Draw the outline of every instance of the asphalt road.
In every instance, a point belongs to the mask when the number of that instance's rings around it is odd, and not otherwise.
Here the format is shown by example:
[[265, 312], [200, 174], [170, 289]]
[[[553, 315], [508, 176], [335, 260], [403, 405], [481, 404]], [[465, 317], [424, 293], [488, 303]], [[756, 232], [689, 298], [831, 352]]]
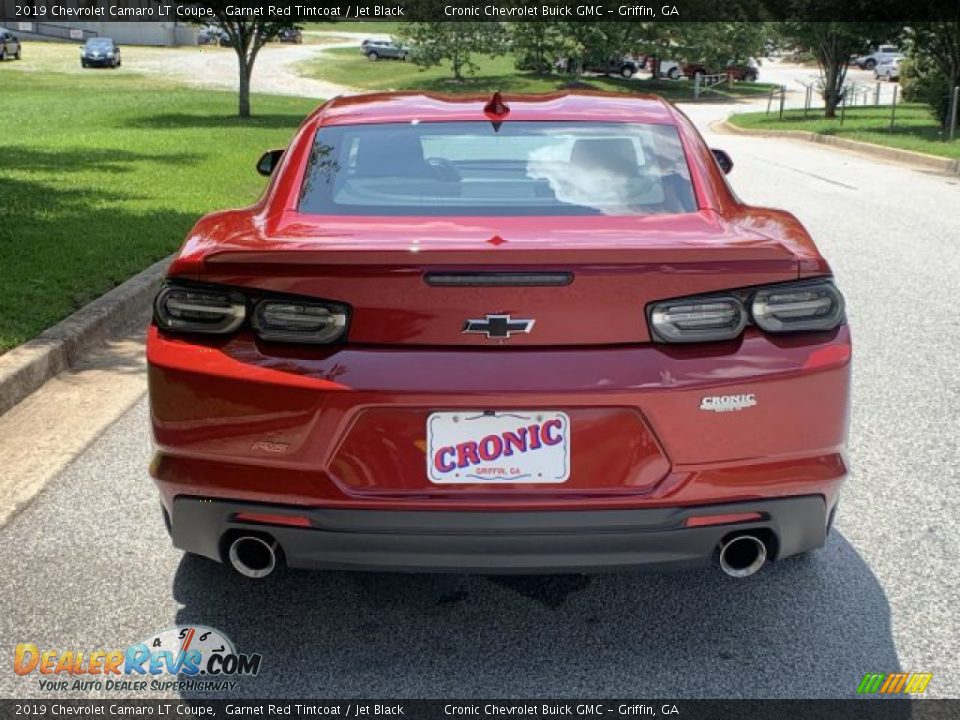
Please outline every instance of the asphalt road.
[[[482, 577], [288, 572], [266, 583], [249, 583], [211, 562], [182, 555], [167, 542], [147, 470], [151, 449], [144, 398], [70, 464], [33, 503], [0, 530], [0, 647], [9, 654], [18, 641], [65, 649], [122, 648], [174, 623], [201, 623], [220, 628], [244, 651], [264, 654], [264, 671], [237, 688], [240, 696], [518, 696], [849, 697], [865, 672], [932, 671], [928, 695], [960, 697], [960, 481], [958, 471], [960, 317], [955, 299], [960, 267], [960, 178], [949, 178], [794, 141], [724, 136], [710, 141], [729, 150], [737, 165], [730, 179], [745, 201], [789, 208], [805, 222], [829, 258], [846, 295], [855, 342], [855, 379], [850, 456], [854, 473], [845, 490], [835, 531], [823, 551], [773, 565], [747, 581], [730, 580], [716, 570], [668, 574], [487, 578]], [[8, 656], [0, 676], [0, 694], [19, 697], [40, 695], [35, 678], [15, 677]], [[690, 113], [704, 124], [723, 109], [699, 106]]]

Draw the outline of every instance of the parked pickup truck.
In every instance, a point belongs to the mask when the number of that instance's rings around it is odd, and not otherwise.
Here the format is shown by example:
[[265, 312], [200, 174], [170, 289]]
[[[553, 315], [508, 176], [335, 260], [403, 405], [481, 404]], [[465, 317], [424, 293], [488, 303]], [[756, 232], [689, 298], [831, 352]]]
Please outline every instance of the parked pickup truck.
[[[628, 79], [632, 77], [646, 66], [646, 58], [638, 60], [630, 56], [624, 56], [598, 60], [588, 59], [583, 61], [582, 71], [609, 75], [617, 75]], [[573, 72], [579, 62], [573, 58], [560, 58], [556, 64], [557, 68], [567, 72]]]
[[704, 63], [688, 63], [684, 65], [682, 71], [685, 76], [692, 79], [698, 75], [719, 75], [732, 74], [735, 81], [742, 81], [755, 82], [759, 76], [759, 68], [757, 62], [751, 58], [747, 64], [731, 64], [722, 69], [716, 69]]
[[903, 58], [904, 54], [895, 46], [891, 45], [882, 45], [868, 54], [854, 58], [854, 63], [862, 69], [870, 71], [874, 70], [877, 66], [896, 58]]

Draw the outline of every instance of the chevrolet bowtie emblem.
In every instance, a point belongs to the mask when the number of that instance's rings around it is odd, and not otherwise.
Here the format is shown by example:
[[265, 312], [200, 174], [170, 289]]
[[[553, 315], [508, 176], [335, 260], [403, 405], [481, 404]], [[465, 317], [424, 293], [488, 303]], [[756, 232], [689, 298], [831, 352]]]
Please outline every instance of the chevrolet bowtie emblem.
[[508, 339], [513, 333], [530, 333], [535, 323], [534, 319], [514, 319], [508, 314], [489, 314], [483, 319], [468, 319], [465, 323], [462, 333], [474, 333], [485, 334], [488, 339]]

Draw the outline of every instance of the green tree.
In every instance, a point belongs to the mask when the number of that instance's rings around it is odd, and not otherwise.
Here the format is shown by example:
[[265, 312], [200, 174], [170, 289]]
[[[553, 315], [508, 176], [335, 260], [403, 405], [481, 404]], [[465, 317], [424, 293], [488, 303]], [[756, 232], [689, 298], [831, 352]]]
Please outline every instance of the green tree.
[[250, 83], [255, 62], [259, 52], [265, 43], [274, 38], [285, 28], [292, 27], [291, 22], [275, 22], [228, 20], [226, 14], [217, 10], [218, 23], [226, 33], [230, 43], [236, 54], [238, 63], [238, 117], [247, 118], [251, 116], [250, 97]]
[[[842, 102], [847, 69], [851, 55], [865, 52], [873, 46], [896, 39], [903, 32], [903, 25], [898, 23], [865, 21], [861, 22], [811, 22], [789, 21], [777, 25], [783, 39], [793, 45], [814, 55], [819, 65], [826, 118], [836, 118], [836, 108]], [[821, 0], [789, 0], [786, 4], [795, 16], [815, 17], [823, 8]], [[851, 6], [862, 6], [864, 19], [872, 17], [869, 0], [847, 0]], [[852, 12], [856, 9], [848, 6], [847, 10]]]
[[450, 63], [454, 81], [464, 81], [464, 72], [473, 73], [479, 68], [473, 60], [475, 54], [500, 55], [506, 50], [506, 34], [500, 23], [494, 22], [410, 22], [401, 28], [400, 37], [412, 46], [410, 60], [422, 68], [438, 66], [446, 60]]
[[681, 28], [681, 40], [689, 60], [702, 62], [711, 67], [721, 69], [731, 62], [738, 64], [744, 63], [751, 57], [758, 57], [762, 55], [765, 42], [771, 34], [768, 24], [761, 22], [711, 22], [707, 23], [686, 23]]
[[910, 62], [904, 73], [903, 86], [905, 97], [922, 101], [930, 105], [937, 117], [946, 128], [949, 123], [950, 96], [953, 88], [960, 86], [960, 3], [956, 8], [950, 9], [943, 5], [936, 10], [939, 16], [937, 20], [910, 23], [905, 32], [909, 48]]
[[643, 24], [634, 22], [598, 22], [567, 21], [557, 23], [564, 41], [563, 56], [567, 58], [568, 64], [574, 71], [579, 73], [585, 65], [606, 66], [608, 60], [635, 52]]
[[508, 28], [511, 47], [516, 57], [516, 69], [544, 74], [551, 72], [557, 59], [568, 55], [571, 49], [571, 42], [566, 31], [566, 22], [517, 22], [509, 23]]
[[635, 44], [654, 60], [650, 69], [654, 78], [659, 77], [660, 62], [664, 59], [698, 62], [719, 70], [724, 68], [729, 63], [744, 63], [748, 58], [762, 55], [763, 47], [772, 32], [766, 22], [709, 22], [687, 23], [650, 22], [635, 24], [640, 26]]
[[250, 99], [250, 82], [257, 57], [264, 44], [278, 35], [283, 29], [293, 27], [294, 22], [277, 22], [248, 19], [238, 19], [236, 15], [226, 13], [229, 7], [236, 9], [236, 5], [226, 0], [198, 0], [188, 2], [184, 0], [180, 5], [193, 9], [204, 8], [210, 13], [207, 19], [197, 20], [192, 24], [205, 26], [212, 24], [221, 28], [226, 34], [229, 44], [236, 52], [238, 63], [238, 117], [247, 118], [251, 116]]
[[644, 22], [638, 24], [638, 45], [652, 60], [649, 68], [653, 79], [660, 79], [660, 68], [662, 60], [669, 59], [679, 61], [687, 56], [688, 35], [691, 31], [684, 23], [670, 22]]

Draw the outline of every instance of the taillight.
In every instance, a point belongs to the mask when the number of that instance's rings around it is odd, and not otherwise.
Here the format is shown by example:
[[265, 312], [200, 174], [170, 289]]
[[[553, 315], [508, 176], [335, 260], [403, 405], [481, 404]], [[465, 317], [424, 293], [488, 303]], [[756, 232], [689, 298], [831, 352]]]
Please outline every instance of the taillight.
[[844, 299], [830, 279], [818, 279], [731, 291], [723, 294], [699, 296], [656, 302], [649, 306], [648, 313], [651, 335], [655, 341], [670, 343], [685, 343], [729, 340], [738, 337], [750, 322], [766, 332], [780, 333], [826, 331], [834, 329], [845, 321]]
[[674, 300], [653, 304], [650, 314], [650, 322], [654, 337], [664, 342], [681, 343], [727, 340], [737, 337], [743, 330], [747, 321], [746, 313], [742, 303], [738, 298], [730, 296], [716, 296]]
[[760, 289], [752, 296], [751, 311], [754, 322], [762, 329], [769, 332], [781, 333], [830, 330], [836, 328], [844, 319], [844, 301], [842, 295], [829, 280], [801, 284], [797, 283]]
[[176, 333], [231, 334], [247, 324], [260, 338], [268, 341], [317, 344], [328, 344], [339, 340], [346, 334], [349, 310], [347, 306], [334, 302], [318, 301], [286, 296], [273, 296], [254, 289], [242, 290], [214, 285], [185, 284], [179, 281], [172, 281], [162, 288], [154, 303], [155, 322], [163, 331]]
[[261, 300], [255, 307], [252, 320], [253, 327], [259, 336], [266, 340], [286, 342], [298, 342], [316, 344], [330, 343], [340, 338], [346, 330], [347, 318], [346, 308], [335, 305], [315, 303], [267, 300]]
[[228, 334], [238, 329], [244, 322], [246, 315], [246, 299], [240, 294], [232, 290], [207, 288], [197, 288], [172, 285], [168, 285], [161, 290], [154, 303], [155, 317], [158, 326], [167, 331], [214, 334]]

